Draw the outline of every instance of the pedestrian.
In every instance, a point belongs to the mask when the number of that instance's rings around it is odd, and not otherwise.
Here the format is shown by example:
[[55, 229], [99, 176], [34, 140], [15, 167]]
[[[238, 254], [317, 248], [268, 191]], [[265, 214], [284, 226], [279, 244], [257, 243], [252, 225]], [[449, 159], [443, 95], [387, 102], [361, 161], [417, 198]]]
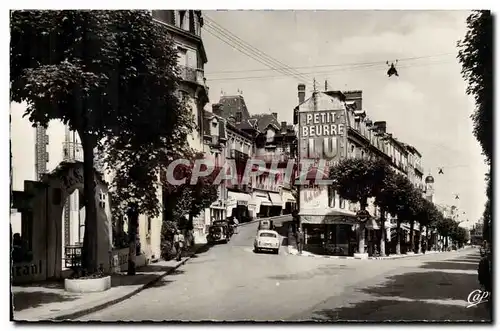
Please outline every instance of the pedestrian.
[[425, 239], [423, 239], [421, 245], [422, 249], [422, 253], [425, 254], [427, 247], [427, 243]]
[[301, 256], [302, 252], [304, 243], [304, 234], [302, 231], [301, 227], [298, 227], [297, 236], [297, 244], [298, 252]]
[[238, 221], [237, 217], [233, 216], [234, 229], [234, 233], [237, 234], [239, 230], [238, 229], [239, 225], [239, 221]]
[[182, 233], [178, 230], [176, 230], [176, 234], [174, 236], [174, 243], [176, 250], [176, 259], [177, 261], [181, 261], [182, 257], [182, 253], [184, 246], [184, 237]]

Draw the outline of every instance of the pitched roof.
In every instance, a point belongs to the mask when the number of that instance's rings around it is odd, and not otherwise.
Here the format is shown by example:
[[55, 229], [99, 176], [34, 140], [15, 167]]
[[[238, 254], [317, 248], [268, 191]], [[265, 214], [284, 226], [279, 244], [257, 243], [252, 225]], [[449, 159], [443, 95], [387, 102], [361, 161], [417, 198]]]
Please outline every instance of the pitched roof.
[[249, 119], [251, 117], [246, 106], [243, 96], [238, 95], [236, 96], [222, 96], [219, 101], [219, 103], [221, 106], [219, 115], [224, 118], [227, 119], [232, 116], [236, 116], [237, 111], [242, 113], [242, 121]]
[[273, 125], [278, 129], [280, 128], [280, 124], [277, 119], [273, 114], [260, 114], [256, 115], [253, 115], [250, 119], [250, 121], [255, 120], [257, 121], [257, 126], [258, 130], [262, 132], [266, 130], [267, 129], [269, 125]]

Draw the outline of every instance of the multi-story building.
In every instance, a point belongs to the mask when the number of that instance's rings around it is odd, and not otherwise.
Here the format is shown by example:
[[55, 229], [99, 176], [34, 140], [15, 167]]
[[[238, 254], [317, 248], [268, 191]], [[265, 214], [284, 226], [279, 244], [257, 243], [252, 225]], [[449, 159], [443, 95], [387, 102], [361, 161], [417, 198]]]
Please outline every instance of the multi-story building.
[[227, 172], [233, 164], [236, 172], [234, 180], [230, 178], [224, 182], [227, 194], [225, 200], [226, 216], [235, 216], [240, 222], [248, 220], [251, 217], [256, 217], [256, 205], [252, 197], [252, 177], [247, 181], [243, 181], [243, 176], [245, 172], [248, 160], [252, 158], [254, 154], [254, 143], [256, 128], [250, 124], [249, 120], [250, 116], [243, 97], [241, 94], [234, 96], [222, 96], [217, 104], [212, 105], [213, 113], [222, 120], [227, 135], [227, 139], [224, 150]]
[[[294, 122], [299, 125], [299, 150], [301, 164], [306, 158], [318, 164], [319, 159], [324, 161], [323, 165], [301, 173], [301, 179], [313, 180], [328, 176], [317, 172], [341, 159], [354, 157], [364, 159], [381, 158], [387, 161], [399, 173], [408, 175], [408, 148], [386, 131], [386, 121], [371, 122], [362, 106], [362, 91], [349, 91], [345, 92], [335, 91], [315, 92], [309, 99], [305, 100], [305, 86], [301, 83], [298, 87], [299, 104], [295, 110]], [[359, 222], [356, 216], [360, 205], [346, 202], [329, 186], [301, 184], [300, 189], [300, 216], [306, 239], [306, 244], [314, 249], [319, 246], [328, 247], [337, 254], [350, 255], [359, 250], [356, 246], [359, 239], [358, 226]], [[376, 222], [366, 223], [365, 242], [370, 253], [378, 246], [381, 238], [380, 225]], [[371, 198], [368, 202], [367, 211], [376, 218], [380, 218], [380, 212]], [[386, 214], [386, 238], [391, 238], [391, 229], [396, 227], [394, 220]], [[415, 155], [420, 158], [418, 151]]]
[[[168, 34], [172, 37], [178, 52], [178, 64], [180, 71], [181, 82], [179, 88], [179, 97], [184, 100], [193, 112], [198, 129], [188, 137], [188, 141], [191, 147], [200, 152], [205, 152], [204, 147], [204, 117], [203, 110], [209, 99], [208, 89], [204, 75], [204, 66], [208, 61], [201, 35], [201, 29], [203, 25], [203, 20], [201, 11], [197, 10], [153, 10], [152, 15], [153, 19], [167, 28]], [[193, 233], [195, 242], [203, 242], [206, 240], [205, 235], [205, 216], [203, 212], [193, 219]], [[152, 232], [159, 232], [161, 228], [161, 219], [153, 220], [155, 230]], [[145, 217], [143, 222], [149, 221]], [[159, 253], [159, 241], [157, 247]]]
[[293, 193], [292, 179], [295, 178], [296, 166], [295, 158], [296, 152], [296, 134], [293, 125], [289, 125], [286, 121], [279, 122], [277, 113], [263, 114], [253, 116], [249, 121], [258, 128], [258, 132], [255, 141], [255, 159], [261, 161], [265, 165], [263, 173], [256, 178], [256, 182], [254, 186], [254, 199], [260, 202], [259, 215], [264, 216], [277, 216], [283, 214], [289, 214], [296, 209], [296, 200]]
[[[251, 217], [277, 216], [283, 213], [290, 213], [295, 209], [296, 201], [292, 191], [291, 178], [285, 179], [285, 173], [289, 160], [292, 167], [289, 177], [293, 176], [296, 135], [293, 127], [285, 122], [279, 123], [276, 113], [251, 116], [241, 94], [232, 96], [222, 95], [218, 104], [213, 105], [213, 113], [219, 117], [225, 120], [228, 139], [226, 149], [226, 161], [234, 160], [237, 171], [238, 185], [227, 183], [227, 216], [236, 215], [240, 218], [245, 218], [246, 213]], [[249, 159], [254, 160], [258, 175], [251, 176], [251, 180], [245, 183], [240, 183]]]

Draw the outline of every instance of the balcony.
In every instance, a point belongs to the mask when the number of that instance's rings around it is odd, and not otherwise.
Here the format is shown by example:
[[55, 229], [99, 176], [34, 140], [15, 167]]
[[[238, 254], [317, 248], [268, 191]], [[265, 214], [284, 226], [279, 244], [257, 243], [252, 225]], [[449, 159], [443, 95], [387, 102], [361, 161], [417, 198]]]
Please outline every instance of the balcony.
[[207, 87], [205, 83], [204, 72], [204, 70], [202, 69], [193, 68], [185, 66], [179, 66], [179, 75], [182, 80], [189, 82], [195, 83], [202, 86]]
[[274, 185], [269, 183], [257, 183], [254, 185], [256, 189], [257, 189], [274, 192], [279, 192], [279, 186], [275, 184]]
[[259, 160], [262, 160], [267, 163], [271, 163], [274, 161], [280, 162], [281, 163], [290, 161], [288, 160], [293, 160], [289, 153], [264, 153], [266, 154], [261, 154], [256, 156], [255, 158]]
[[424, 174], [424, 170], [422, 166], [420, 164], [416, 164], [415, 166], [415, 170], [417, 171], [422, 175]]
[[63, 161], [66, 162], [83, 162], [84, 157], [83, 156], [83, 149], [81, 144], [73, 142], [63, 142]]

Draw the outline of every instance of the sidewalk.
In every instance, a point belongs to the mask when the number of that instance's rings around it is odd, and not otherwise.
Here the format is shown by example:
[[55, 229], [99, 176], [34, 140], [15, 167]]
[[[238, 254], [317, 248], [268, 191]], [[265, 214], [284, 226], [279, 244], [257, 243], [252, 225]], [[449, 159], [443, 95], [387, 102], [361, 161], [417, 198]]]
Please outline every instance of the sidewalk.
[[[352, 256], [342, 256], [322, 255], [314, 254], [310, 252], [303, 250], [302, 255], [299, 255], [298, 251], [296, 248], [296, 239], [292, 236], [289, 240], [289, 244], [287, 247], [287, 251], [288, 255], [293, 255], [310, 257], [314, 257], [334, 259], [356, 259]], [[368, 257], [368, 259], [377, 260], [397, 259], [415, 257], [424, 255], [424, 253], [414, 253], [412, 254], [399, 254], [401, 255], [392, 254], [388, 256], [382, 257]], [[458, 251], [452, 251], [447, 252], [443, 251], [444, 252], [434, 251], [426, 251], [425, 255], [443, 253], [456, 252]], [[465, 249], [459, 249], [461, 251]]]
[[64, 291], [64, 282], [52, 283], [43, 283], [11, 287], [14, 308], [13, 315], [13, 320], [18, 322], [25, 321], [42, 321], [53, 320], [60, 321], [74, 319], [102, 309], [127, 299], [148, 287], [159, 281], [165, 276], [173, 273], [196, 254], [208, 249], [208, 245], [203, 245], [196, 248], [194, 252], [190, 253], [179, 262], [174, 260], [168, 261], [162, 261], [138, 268], [136, 275], [127, 277], [126, 273], [112, 275], [112, 287], [104, 292], [79, 294]]

